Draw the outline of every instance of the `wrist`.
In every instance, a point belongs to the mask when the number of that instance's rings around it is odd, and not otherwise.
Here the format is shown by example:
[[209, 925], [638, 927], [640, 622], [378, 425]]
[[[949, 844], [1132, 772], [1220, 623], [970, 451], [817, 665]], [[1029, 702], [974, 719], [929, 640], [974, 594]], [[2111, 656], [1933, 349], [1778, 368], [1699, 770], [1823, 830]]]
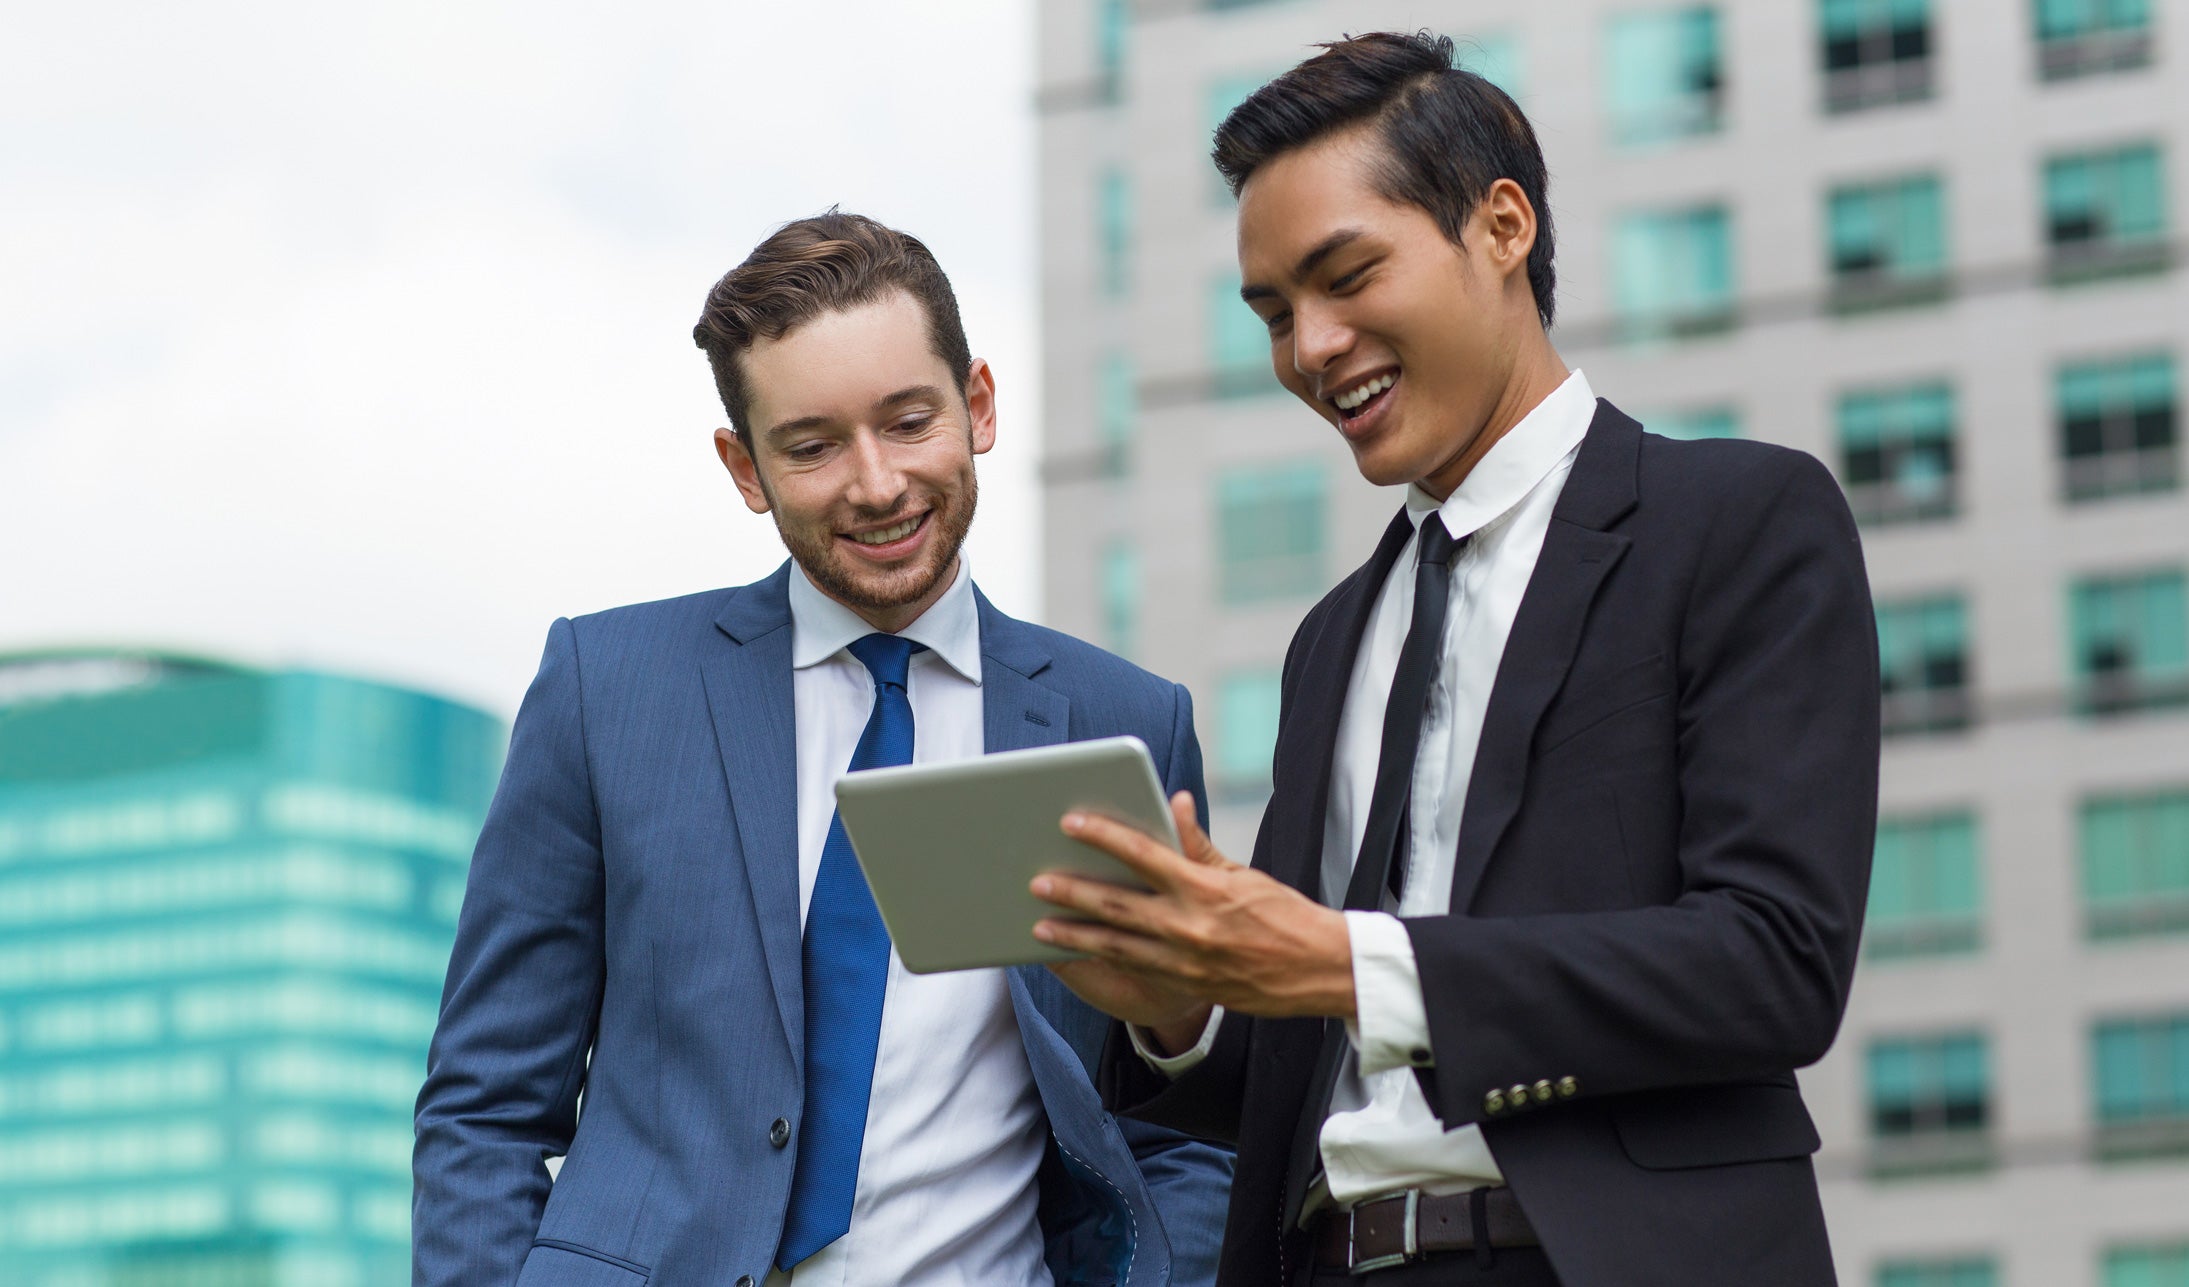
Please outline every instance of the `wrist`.
[[1148, 1026], [1145, 1030], [1151, 1039], [1150, 1043], [1168, 1059], [1196, 1047], [1207, 1026], [1212, 1010], [1211, 1006], [1205, 1004], [1198, 1007], [1190, 1014], [1168, 1023]]

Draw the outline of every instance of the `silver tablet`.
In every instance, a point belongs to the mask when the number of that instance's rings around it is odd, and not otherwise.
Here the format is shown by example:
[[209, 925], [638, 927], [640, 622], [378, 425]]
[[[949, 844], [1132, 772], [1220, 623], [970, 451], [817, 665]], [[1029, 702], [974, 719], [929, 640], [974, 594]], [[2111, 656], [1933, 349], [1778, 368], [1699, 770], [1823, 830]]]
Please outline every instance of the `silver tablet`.
[[1064, 836], [1059, 823], [1066, 812], [1080, 808], [1122, 821], [1176, 848], [1179, 843], [1164, 792], [1143, 741], [1125, 736], [988, 755], [950, 763], [882, 768], [846, 774], [834, 788], [842, 821], [900, 958], [915, 974], [1068, 959], [1078, 955], [1042, 943], [1031, 936], [1034, 922], [1060, 910], [1027, 892], [1032, 877], [1046, 871], [1068, 871], [1144, 888], [1129, 870], [1109, 855]]

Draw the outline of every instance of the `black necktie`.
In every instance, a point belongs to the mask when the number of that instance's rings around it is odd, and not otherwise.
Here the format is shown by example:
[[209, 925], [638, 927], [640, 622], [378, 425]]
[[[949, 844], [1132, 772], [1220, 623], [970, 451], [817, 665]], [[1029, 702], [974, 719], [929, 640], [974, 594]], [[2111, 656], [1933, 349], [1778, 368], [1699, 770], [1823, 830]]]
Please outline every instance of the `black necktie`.
[[1377, 770], [1365, 829], [1343, 905], [1346, 909], [1378, 910], [1386, 884], [1395, 898], [1402, 892], [1406, 873], [1405, 848], [1409, 832], [1410, 794], [1422, 723], [1431, 686], [1441, 666], [1449, 597], [1450, 561], [1465, 540], [1452, 538], [1437, 513], [1428, 514], [1420, 524], [1411, 623], [1400, 653], [1386, 706]]

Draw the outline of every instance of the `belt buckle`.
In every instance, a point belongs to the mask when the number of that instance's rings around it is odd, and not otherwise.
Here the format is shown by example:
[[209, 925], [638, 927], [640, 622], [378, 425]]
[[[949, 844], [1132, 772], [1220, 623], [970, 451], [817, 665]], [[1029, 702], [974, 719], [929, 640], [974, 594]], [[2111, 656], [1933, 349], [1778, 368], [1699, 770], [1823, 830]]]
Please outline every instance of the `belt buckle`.
[[1405, 1204], [1402, 1220], [1402, 1248], [1399, 1252], [1373, 1257], [1366, 1260], [1356, 1260], [1353, 1253], [1354, 1233], [1357, 1216], [1356, 1212], [1348, 1212], [1348, 1249], [1349, 1273], [1358, 1274], [1402, 1265], [1419, 1258], [1418, 1211], [1420, 1192], [1419, 1188], [1409, 1188], [1405, 1194]]

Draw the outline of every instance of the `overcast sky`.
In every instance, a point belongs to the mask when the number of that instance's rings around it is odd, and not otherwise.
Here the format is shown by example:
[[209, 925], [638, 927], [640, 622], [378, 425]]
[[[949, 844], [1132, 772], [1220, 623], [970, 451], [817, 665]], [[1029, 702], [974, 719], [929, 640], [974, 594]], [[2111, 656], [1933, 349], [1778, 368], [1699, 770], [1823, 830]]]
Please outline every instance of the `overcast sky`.
[[784, 557], [771, 524], [739, 504], [709, 442], [723, 415], [689, 332], [707, 287], [777, 223], [839, 203], [923, 236], [956, 282], [973, 347], [997, 366], [1003, 434], [983, 470], [971, 556], [982, 584], [1006, 611], [1038, 613], [1038, 349], [1032, 189], [1031, 6], [1021, 0], [621, 6], [441, 3], [10, 5], [0, 8], [0, 585], [0, 651], [55, 645], [153, 646], [368, 674], [513, 712], [553, 617], [750, 580]]

